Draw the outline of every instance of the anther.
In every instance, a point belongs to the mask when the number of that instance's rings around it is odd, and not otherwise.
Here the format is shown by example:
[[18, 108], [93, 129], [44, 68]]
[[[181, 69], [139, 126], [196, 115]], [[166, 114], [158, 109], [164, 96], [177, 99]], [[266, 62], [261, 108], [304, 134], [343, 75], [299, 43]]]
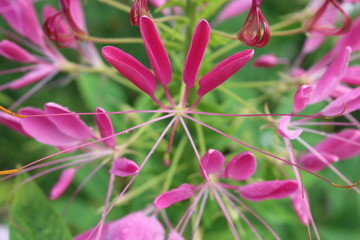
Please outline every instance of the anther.
[[26, 118], [27, 116], [15, 113], [7, 109], [0, 105], [0, 110], [12, 116], [20, 118]]
[[22, 168], [16, 168], [18, 169], [4, 170], [0, 171], [0, 175], [8, 175], [16, 173], [24, 169]]
[[355, 187], [359, 184], [360, 184], [360, 180], [355, 183], [351, 185], [345, 186], [336, 184], [331, 182], [330, 184], [333, 186], [340, 188], [349, 189], [351, 189]]

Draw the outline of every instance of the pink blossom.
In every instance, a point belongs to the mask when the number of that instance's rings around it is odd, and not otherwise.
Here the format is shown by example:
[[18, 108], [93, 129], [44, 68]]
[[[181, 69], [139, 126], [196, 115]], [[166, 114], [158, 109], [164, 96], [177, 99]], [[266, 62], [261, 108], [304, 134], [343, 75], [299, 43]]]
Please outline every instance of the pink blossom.
[[314, 146], [314, 149], [327, 161], [324, 161], [318, 156], [311, 152], [306, 154], [300, 158], [300, 163], [307, 168], [313, 171], [317, 171], [321, 170], [333, 162], [350, 158], [360, 153], [360, 148], [359, 144], [353, 144], [355, 143], [359, 143], [360, 139], [360, 131], [356, 129], [345, 129], [340, 132], [333, 134]]
[[126, 158], [115, 158], [113, 162], [112, 168], [109, 171], [110, 173], [115, 175], [117, 176], [124, 177], [137, 174], [139, 170], [139, 166], [133, 161]]
[[[264, 181], [246, 185], [239, 187], [233, 187], [219, 183], [213, 183], [220, 188], [237, 189], [241, 196], [250, 201], [258, 201], [262, 200], [283, 198], [293, 193], [297, 190], [297, 182], [292, 180], [277, 180], [273, 181]], [[251, 152], [243, 152], [232, 158], [225, 168], [224, 175], [227, 178], [231, 178], [237, 181], [243, 181], [248, 179], [255, 173], [256, 167], [256, 160]], [[208, 185], [198, 185], [197, 187], [186, 183], [178, 187], [163, 193], [156, 198], [154, 202], [155, 207], [162, 209], [170, 206], [173, 204], [190, 198], [194, 195], [196, 190], [206, 187]], [[215, 150], [211, 149], [201, 158], [201, 166], [206, 174], [219, 174], [221, 170], [220, 166], [222, 166], [224, 162], [222, 154]], [[221, 178], [220, 174], [217, 178]]]
[[[155, 96], [155, 92], [157, 84], [156, 79], [160, 82], [169, 101], [171, 106], [175, 106], [166, 86], [171, 80], [171, 65], [153, 21], [148, 16], [143, 16], [139, 22], [141, 33], [143, 37], [150, 62], [154, 70], [155, 76], [144, 65], [128, 54], [119, 49], [109, 46], [103, 48], [102, 53], [105, 59], [111, 64], [125, 77], [141, 90], [150, 96], [157, 104], [163, 108], [167, 109]], [[228, 79], [245, 65], [250, 60], [253, 55], [254, 51], [249, 49], [235, 54], [222, 61], [209, 72], [199, 79], [198, 98], [191, 108], [195, 106], [202, 98], [206, 94], [221, 84]], [[194, 85], [198, 72], [210, 35], [210, 27], [206, 20], [201, 20], [196, 27], [191, 46], [186, 59], [183, 76], [183, 80], [187, 86], [183, 104], [186, 104], [187, 96], [189, 91]]]
[[[139, 211], [140, 212], [135, 212], [125, 216], [121, 219], [105, 223], [102, 230], [102, 233], [99, 240], [107, 240], [109, 239], [114, 240], [118, 239], [125, 240], [161, 240], [165, 239], [165, 231], [161, 223], [157, 220], [155, 216], [146, 216], [143, 212]], [[93, 233], [93, 229], [91, 229], [75, 237], [74, 240], [85, 240], [94, 239], [96, 235]]]
[[53, 186], [51, 190], [50, 197], [51, 200], [55, 200], [61, 196], [65, 191], [71, 183], [73, 179], [77, 169], [75, 168], [68, 168], [62, 172], [59, 178], [57, 183]]
[[151, 17], [151, 15], [148, 8], [147, 0], [134, 0], [134, 2], [131, 8], [130, 13], [130, 20], [131, 24], [135, 26], [139, 26], [140, 24], [140, 20], [142, 16], [146, 16]]
[[253, 0], [251, 8], [243, 26], [238, 34], [238, 39], [248, 46], [258, 47], [262, 47], [266, 46], [270, 39], [270, 28], [265, 17], [263, 15], [260, 9], [260, 4], [263, 0]]
[[216, 19], [217, 24], [218, 23], [230, 18], [237, 16], [243, 13], [248, 10], [249, 10], [252, 5], [252, 0], [233, 0], [227, 4], [218, 15]]
[[288, 129], [288, 125], [290, 124], [291, 117], [289, 116], [284, 116], [282, 117], [281, 117], [277, 128], [278, 132], [282, 137], [293, 140], [294, 139], [296, 139], [302, 132], [303, 131], [299, 129], [295, 130]]
[[253, 65], [255, 66], [253, 67], [261, 67], [268, 68], [273, 67], [280, 64], [286, 64], [289, 62], [285, 59], [279, 58], [277, 58], [275, 54], [266, 54], [259, 56], [255, 61]]

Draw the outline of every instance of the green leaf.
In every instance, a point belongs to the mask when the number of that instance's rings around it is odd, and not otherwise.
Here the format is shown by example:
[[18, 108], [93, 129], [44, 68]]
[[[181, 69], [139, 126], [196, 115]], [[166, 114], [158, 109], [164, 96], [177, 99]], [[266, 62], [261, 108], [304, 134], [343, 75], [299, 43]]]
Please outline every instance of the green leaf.
[[[34, 181], [30, 181], [17, 189], [14, 195], [10, 212], [10, 240], [38, 240], [42, 239], [63, 240], [71, 240], [72, 238], [71, 234], [64, 221], [53, 208], [50, 203], [48, 198]], [[28, 178], [28, 174], [24, 173], [16, 176], [16, 185], [18, 186]]]
[[124, 102], [126, 98], [124, 90], [122, 89], [120, 85], [108, 79], [102, 77], [96, 74], [86, 73], [82, 73], [77, 81], [76, 81], [78, 85], [80, 93], [82, 97], [91, 111], [94, 111], [96, 107], [101, 107], [107, 111], [119, 111], [119, 103]]

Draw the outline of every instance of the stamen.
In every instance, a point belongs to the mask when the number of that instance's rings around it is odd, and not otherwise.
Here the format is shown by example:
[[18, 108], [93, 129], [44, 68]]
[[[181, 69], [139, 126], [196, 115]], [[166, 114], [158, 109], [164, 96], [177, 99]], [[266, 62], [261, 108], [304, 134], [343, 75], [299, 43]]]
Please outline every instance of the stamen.
[[344, 106], [343, 110], [339, 113], [335, 115], [330, 116], [326, 116], [323, 118], [328, 120], [329, 119], [333, 119], [341, 116], [345, 113], [346, 109], [346, 104], [347, 103], [343, 102], [343, 106]]
[[360, 184], [360, 180], [355, 183], [351, 185], [346, 186], [342, 185], [340, 185], [330, 182], [331, 185], [338, 188], [351, 189], [355, 187], [359, 184]]
[[0, 171], [0, 175], [8, 175], [16, 173], [24, 169], [22, 168], [16, 168], [18, 169], [4, 170]]
[[12, 116], [20, 118], [26, 118], [27, 116], [15, 113], [7, 109], [0, 105], [0, 110]]

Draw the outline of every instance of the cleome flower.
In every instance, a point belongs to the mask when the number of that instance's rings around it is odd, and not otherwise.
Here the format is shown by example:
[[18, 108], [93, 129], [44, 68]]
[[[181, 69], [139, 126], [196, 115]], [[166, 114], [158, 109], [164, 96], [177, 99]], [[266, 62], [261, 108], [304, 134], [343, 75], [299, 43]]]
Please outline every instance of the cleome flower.
[[[78, 154], [73, 157], [53, 161], [53, 164], [65, 162], [71, 160], [71, 162], [49, 169], [33, 177], [34, 178], [59, 169], [64, 169], [60, 176], [58, 181], [51, 190], [50, 197], [53, 201], [60, 197], [71, 183], [77, 170], [81, 167], [98, 159], [110, 156], [106, 162], [113, 160], [113, 163], [109, 173], [116, 176], [124, 177], [138, 173], [138, 167], [135, 162], [126, 158], [119, 157], [119, 153], [116, 148], [116, 144], [113, 126], [109, 117], [102, 108], [97, 108], [95, 117], [101, 138], [98, 139], [92, 129], [85, 124], [75, 113], [60, 105], [55, 103], [46, 103], [43, 110], [36, 108], [28, 107], [20, 109], [19, 113], [28, 116], [25, 118], [17, 118], [7, 114], [0, 113], [0, 122], [17, 132], [32, 138], [41, 143], [56, 147], [64, 152], [71, 152], [79, 149], [82, 153]], [[94, 140], [102, 144], [100, 145], [92, 144], [88, 144], [87, 140]], [[50, 164], [43, 164], [32, 168], [28, 168], [29, 171]], [[35, 164], [35, 161], [25, 167]], [[103, 166], [103, 163], [98, 166]]]
[[[230, 179], [236, 181], [244, 181], [252, 177], [256, 170], [256, 160], [252, 153], [248, 151], [239, 154], [235, 156], [224, 166], [225, 158], [222, 153], [213, 149], [209, 149], [201, 159], [200, 168], [204, 178], [206, 181], [206, 176], [210, 177], [210, 182], [196, 186], [191, 184], [185, 183], [178, 187], [159, 195], [154, 201], [154, 206], [159, 209], [165, 209], [178, 202], [186, 200], [194, 197], [194, 203], [187, 212], [189, 216], [193, 213], [195, 206], [201, 198], [206, 198], [209, 187], [214, 194], [220, 193], [227, 204], [222, 203], [221, 200], [217, 199], [222, 210], [231, 228], [232, 222], [228, 215], [225, 205], [229, 205], [236, 209], [236, 213], [241, 211], [236, 206], [236, 202], [243, 206], [242, 201], [229, 192], [230, 190], [236, 192], [243, 198], [250, 201], [260, 201], [270, 199], [278, 199], [286, 197], [296, 192], [298, 185], [296, 181], [292, 180], [281, 180], [265, 181], [248, 184], [241, 186], [237, 186], [224, 183], [225, 180]], [[238, 239], [237, 233], [232, 228], [235, 239]], [[199, 215], [200, 219], [204, 207], [203, 203]], [[242, 216], [248, 224], [250, 224], [241, 212], [240, 216]], [[185, 227], [179, 233], [181, 234]]]

